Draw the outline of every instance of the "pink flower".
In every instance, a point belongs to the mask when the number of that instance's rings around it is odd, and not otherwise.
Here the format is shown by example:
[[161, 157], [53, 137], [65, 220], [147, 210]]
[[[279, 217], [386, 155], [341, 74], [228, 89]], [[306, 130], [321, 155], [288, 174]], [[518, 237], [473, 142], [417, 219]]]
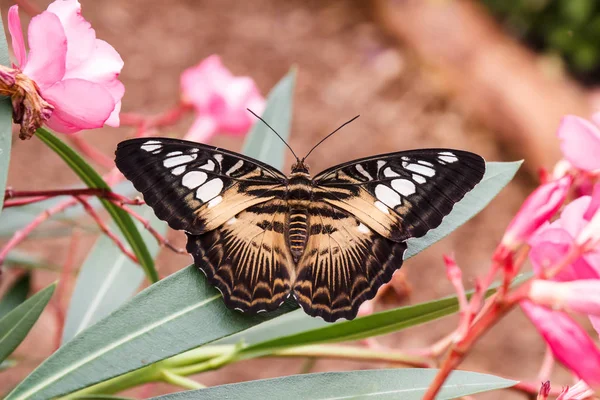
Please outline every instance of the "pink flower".
[[600, 279], [588, 279], [586, 280], [578, 280], [566, 282], [556, 282], [544, 280], [535, 280], [531, 283], [528, 295], [529, 299], [537, 304], [549, 307], [553, 309], [558, 309], [596, 316], [600, 316]]
[[590, 172], [600, 169], [600, 159], [597, 154], [600, 154], [600, 129], [592, 123], [582, 118], [571, 115], [563, 117], [557, 133], [561, 143], [561, 150], [565, 157], [571, 164], [577, 168]]
[[499, 248], [496, 253], [496, 257], [502, 257], [506, 252], [514, 250], [527, 241], [534, 232], [549, 220], [558, 210], [563, 203], [566, 197], [573, 179], [569, 176], [564, 177], [544, 184], [537, 188], [525, 201], [521, 208], [511, 222], [508, 227], [504, 235]]
[[119, 126], [119, 114], [124, 87], [117, 78], [123, 66], [122, 59], [113, 47], [104, 41], [97, 39], [95, 32], [80, 13], [81, 6], [77, 0], [62, 0], [51, 3], [47, 10], [32, 18], [28, 31], [29, 55], [26, 51], [17, 6], [12, 6], [9, 11], [8, 21], [18, 68], [36, 83], [44, 100], [54, 106], [54, 111], [46, 124], [54, 130], [63, 133], [74, 133], [83, 129], [99, 128], [104, 125]]
[[558, 311], [553, 311], [545, 307], [537, 305], [528, 301], [522, 301], [521, 306], [525, 313], [534, 324], [549, 346], [557, 359], [592, 387], [600, 389], [600, 351], [584, 330], [566, 314]]
[[219, 56], [214, 55], [205, 59], [196, 66], [186, 69], [181, 76], [181, 82], [182, 98], [185, 103], [194, 107], [196, 114], [196, 119], [186, 136], [188, 140], [204, 142], [217, 132], [236, 134], [245, 134], [257, 119], [247, 111], [247, 107], [259, 115], [264, 111], [265, 101], [253, 80], [248, 77], [235, 77], [223, 66]]

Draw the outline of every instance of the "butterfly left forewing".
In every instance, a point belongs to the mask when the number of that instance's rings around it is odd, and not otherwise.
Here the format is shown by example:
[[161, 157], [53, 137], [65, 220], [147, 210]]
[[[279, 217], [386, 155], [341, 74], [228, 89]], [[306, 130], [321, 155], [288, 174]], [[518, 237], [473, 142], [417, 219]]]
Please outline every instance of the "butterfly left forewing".
[[305, 251], [297, 266], [297, 276], [293, 286], [294, 297], [308, 315], [322, 317], [325, 321], [332, 322], [340, 318], [353, 319], [362, 303], [374, 297], [378, 289], [390, 280], [394, 272], [401, 267], [406, 246], [404, 242], [395, 242], [381, 235], [361, 222], [353, 215], [326, 202], [312, 202], [307, 211], [308, 216], [309, 234]]
[[357, 160], [331, 168], [317, 175], [313, 180], [315, 199], [324, 201], [355, 216], [378, 233], [395, 241], [403, 241], [413, 237], [421, 237], [428, 231], [439, 226], [445, 216], [449, 214], [455, 204], [461, 200], [483, 177], [485, 170], [485, 162], [480, 156], [466, 151], [443, 149], [422, 149], [388, 154]]

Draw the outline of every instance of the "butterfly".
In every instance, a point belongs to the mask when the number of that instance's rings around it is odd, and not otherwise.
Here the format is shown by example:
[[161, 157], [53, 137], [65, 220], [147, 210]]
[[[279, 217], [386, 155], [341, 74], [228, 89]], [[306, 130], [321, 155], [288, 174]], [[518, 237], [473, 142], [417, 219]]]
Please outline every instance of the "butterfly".
[[297, 157], [289, 176], [262, 162], [234, 152], [204, 144], [169, 138], [152, 137], [127, 140], [119, 143], [116, 152], [116, 165], [143, 195], [146, 203], [173, 229], [186, 231], [187, 249], [210, 283], [221, 291], [226, 307], [247, 313], [267, 312], [277, 309], [291, 294], [307, 314], [332, 322], [340, 318], [354, 319], [362, 302], [373, 298], [380, 287], [390, 281], [394, 272], [401, 267], [408, 239], [422, 236], [439, 225], [455, 204], [481, 180], [485, 171], [485, 163], [482, 157], [466, 151], [447, 149], [423, 149], [397, 152], [358, 159], [329, 168], [311, 177], [308, 165]]

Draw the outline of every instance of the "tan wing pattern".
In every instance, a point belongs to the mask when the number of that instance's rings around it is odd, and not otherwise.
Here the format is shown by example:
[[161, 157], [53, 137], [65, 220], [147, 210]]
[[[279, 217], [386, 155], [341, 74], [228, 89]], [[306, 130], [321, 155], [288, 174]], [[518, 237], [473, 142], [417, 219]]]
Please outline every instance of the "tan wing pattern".
[[313, 202], [308, 209], [308, 218], [309, 234], [305, 251], [297, 266], [297, 278], [293, 285], [293, 295], [308, 315], [322, 317], [325, 321], [332, 322], [340, 318], [352, 319], [356, 316], [359, 306], [365, 301], [374, 297], [379, 287], [388, 282], [395, 271], [401, 267], [406, 246], [405, 242], [398, 243], [388, 239], [374, 231], [347, 212], [337, 209], [325, 202]]
[[193, 255], [195, 263], [206, 275], [210, 283], [221, 291], [226, 305], [230, 308], [249, 313], [273, 310], [280, 306], [290, 292], [290, 283], [294, 278], [293, 262], [284, 234], [287, 206], [284, 201], [276, 199], [252, 206], [224, 223], [221, 227], [201, 235], [188, 235], [187, 250]]
[[116, 164], [121, 171], [143, 195], [147, 204], [152, 207], [159, 218], [168, 222], [171, 228], [194, 234], [201, 234], [216, 228], [224, 223], [241, 211], [255, 204], [265, 202], [275, 197], [281, 197], [284, 192], [286, 177], [275, 169], [265, 164], [241, 155], [207, 145], [175, 139], [161, 138], [130, 139], [119, 144], [116, 153]]

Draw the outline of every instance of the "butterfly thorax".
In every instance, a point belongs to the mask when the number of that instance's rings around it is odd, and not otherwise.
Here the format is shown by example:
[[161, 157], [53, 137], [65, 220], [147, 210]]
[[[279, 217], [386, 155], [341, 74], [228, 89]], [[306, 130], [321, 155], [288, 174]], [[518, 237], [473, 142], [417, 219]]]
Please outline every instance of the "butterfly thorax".
[[312, 196], [312, 186], [308, 166], [302, 161], [298, 161], [293, 167], [288, 180], [287, 195], [287, 202], [289, 207], [288, 218], [289, 229], [287, 230], [288, 234], [287, 240], [295, 263], [297, 264], [304, 251], [308, 235], [308, 216], [307, 212]]

